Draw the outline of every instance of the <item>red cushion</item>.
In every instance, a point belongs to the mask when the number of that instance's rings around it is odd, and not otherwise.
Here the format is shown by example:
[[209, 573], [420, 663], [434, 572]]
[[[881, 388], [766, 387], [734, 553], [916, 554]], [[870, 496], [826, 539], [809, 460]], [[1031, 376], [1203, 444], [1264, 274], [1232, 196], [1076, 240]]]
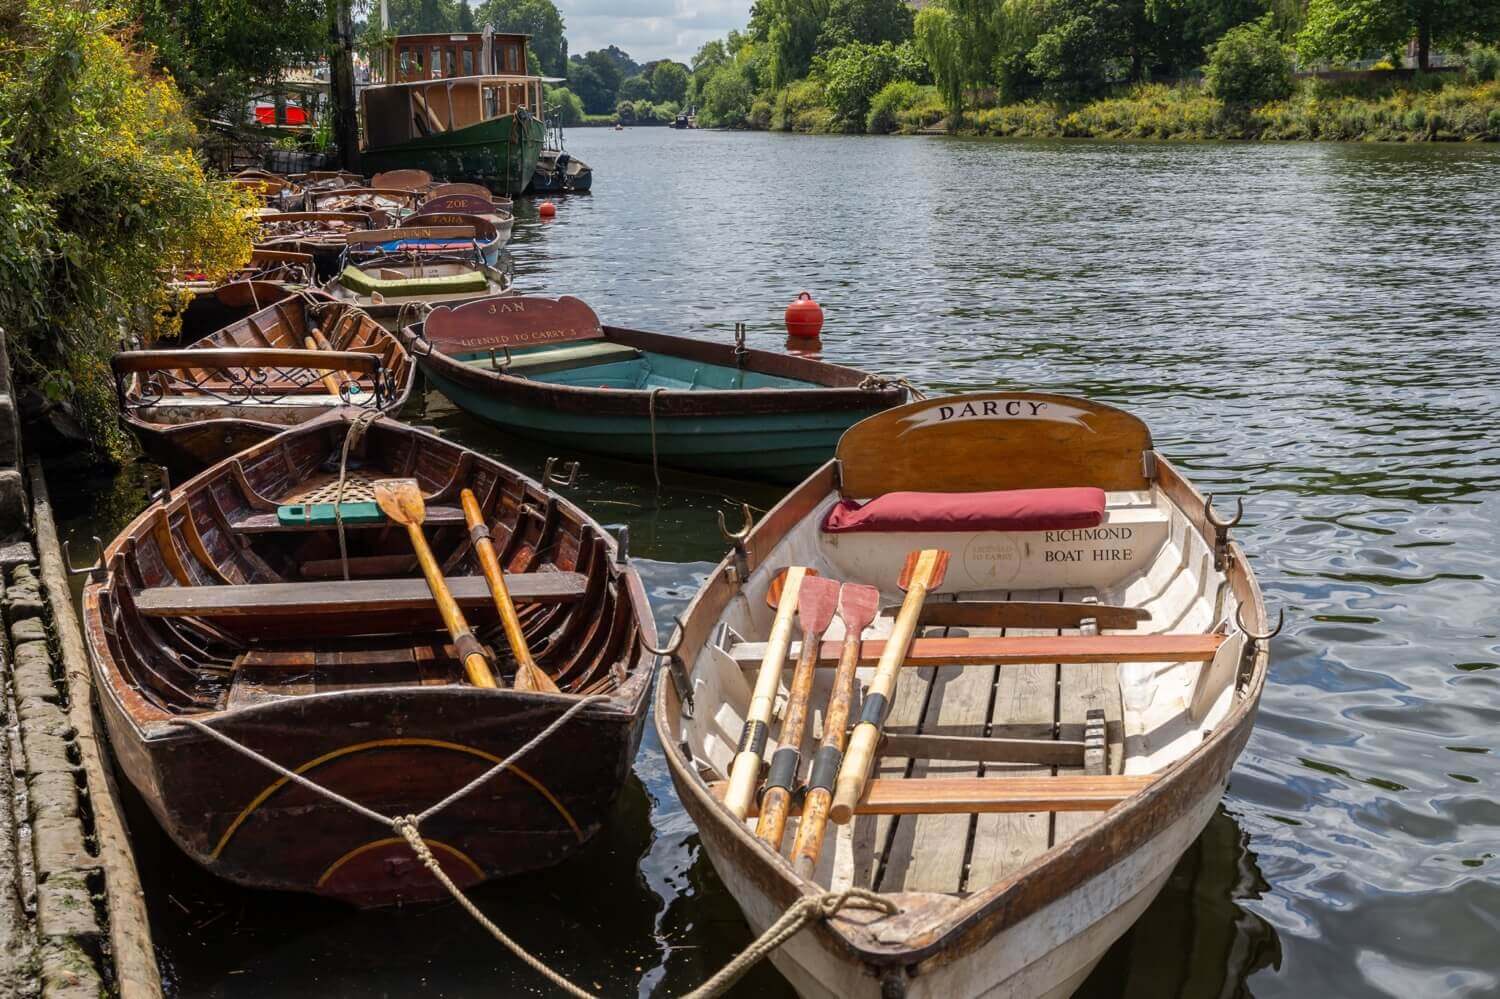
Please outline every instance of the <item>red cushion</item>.
[[830, 509], [821, 528], [830, 533], [867, 532], [896, 532], [1033, 531], [1096, 527], [1103, 521], [1106, 501], [1104, 490], [1092, 487], [1070, 487], [962, 493], [891, 492], [861, 505], [853, 500], [843, 500]]

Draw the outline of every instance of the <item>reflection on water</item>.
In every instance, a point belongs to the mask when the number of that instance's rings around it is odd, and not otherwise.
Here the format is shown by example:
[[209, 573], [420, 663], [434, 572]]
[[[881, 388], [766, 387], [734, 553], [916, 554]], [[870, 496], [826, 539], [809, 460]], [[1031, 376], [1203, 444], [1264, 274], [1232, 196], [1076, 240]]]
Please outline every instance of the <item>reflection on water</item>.
[[[640, 129], [576, 131], [569, 143], [597, 169], [599, 194], [562, 199], [556, 222], [539, 225], [524, 201], [513, 249], [522, 290], [583, 296], [607, 322], [729, 340], [736, 320], [749, 323], [752, 345], [782, 350], [781, 308], [806, 287], [827, 310], [823, 355], [936, 389], [1008, 387], [1074, 391], [1127, 407], [1149, 421], [1159, 446], [1220, 497], [1247, 501], [1238, 536], [1254, 559], [1272, 605], [1288, 611], [1257, 725], [1221, 809], [1152, 906], [1085, 985], [1087, 996], [1494, 995], [1500, 988], [1494, 945], [1500, 824], [1495, 732], [1500, 731], [1500, 543], [1500, 330], [1493, 297], [1500, 286], [1500, 149], [1365, 146], [1132, 145], [780, 136]], [[548, 994], [544, 987], [451, 906], [360, 915], [311, 899], [261, 895], [215, 883], [179, 856], [139, 811], [135, 816], [159, 943], [179, 996]], [[613, 824], [574, 864], [481, 889], [484, 910], [564, 972], [609, 994], [672, 995], [694, 986], [747, 943], [748, 931], [702, 854], [648, 734]], [[722, 547], [714, 514], [743, 500], [764, 511], [777, 491], [671, 475], [658, 495], [648, 470], [583, 455], [583, 479], [569, 493], [606, 524], [626, 524], [660, 623], [679, 612]], [[549, 449], [507, 439], [429, 395], [407, 415], [537, 474]], [[68, 490], [75, 538], [112, 534], [141, 501], [136, 487]], [[778, 974], [759, 968], [739, 994], [785, 994]]]

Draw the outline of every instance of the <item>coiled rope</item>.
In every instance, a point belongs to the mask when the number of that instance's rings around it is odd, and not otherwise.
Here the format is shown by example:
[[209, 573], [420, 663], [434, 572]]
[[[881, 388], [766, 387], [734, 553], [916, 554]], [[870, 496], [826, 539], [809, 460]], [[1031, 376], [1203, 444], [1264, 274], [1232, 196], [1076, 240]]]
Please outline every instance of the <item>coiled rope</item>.
[[[596, 995], [580, 987], [535, 956], [482, 913], [447, 874], [420, 835], [420, 824], [505, 771], [591, 703], [611, 700], [608, 695], [598, 694], [581, 698], [525, 744], [484, 773], [419, 814], [391, 818], [296, 773], [199, 720], [185, 717], [174, 720], [197, 730], [284, 777], [356, 813], [394, 829], [405, 841], [420, 861], [466, 912], [522, 962], [576, 999], [597, 999]], [[830, 891], [800, 898], [754, 941], [705, 982], [681, 999], [710, 999], [723, 993], [750, 969], [810, 923], [833, 916], [846, 907], [873, 909], [890, 916], [899, 910], [895, 903], [875, 892], [853, 887], [840, 891]]]
[[899, 387], [905, 389], [913, 401], [927, 399], [927, 394], [904, 377], [893, 379], [874, 374], [867, 374], [863, 380], [855, 387], [861, 391], [877, 391], [892, 387]]

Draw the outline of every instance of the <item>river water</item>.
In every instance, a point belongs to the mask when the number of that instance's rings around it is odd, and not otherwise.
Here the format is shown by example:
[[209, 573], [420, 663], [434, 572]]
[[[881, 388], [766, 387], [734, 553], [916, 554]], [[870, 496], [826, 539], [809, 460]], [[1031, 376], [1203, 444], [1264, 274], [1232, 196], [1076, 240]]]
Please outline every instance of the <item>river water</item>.
[[[523, 201], [513, 247], [521, 290], [582, 296], [610, 323], [729, 340], [735, 321], [747, 321], [753, 346], [782, 349], [780, 309], [803, 288], [828, 311], [823, 355], [939, 390], [1014, 388], [1075, 392], [1129, 408], [1149, 421], [1159, 447], [1229, 506], [1243, 497], [1246, 517], [1237, 530], [1274, 608], [1287, 611], [1257, 724], [1218, 813], [1139, 924], [1115, 946], [1082, 992], [1096, 997], [1500, 994], [1500, 542], [1500, 147], [1028, 143], [936, 138], [812, 137], [636, 129], [574, 131], [568, 147], [595, 167], [597, 194], [565, 198], [549, 224]], [[550, 991], [451, 905], [362, 915], [316, 899], [262, 894], [222, 885], [184, 860], [138, 807], [132, 815], [161, 955], [172, 993], [181, 997], [550, 995]], [[476, 891], [483, 909], [562, 972], [609, 995], [676, 995], [696, 984], [750, 940], [747, 928], [707, 862], [649, 733], [611, 826], [574, 864]], [[714, 511], [775, 502], [775, 490], [669, 476], [658, 493], [648, 471], [587, 456], [573, 496], [605, 523], [625, 523], [660, 622], [669, 622], [722, 551]], [[409, 415], [535, 473], [546, 452], [513, 445], [430, 395]], [[134, 476], [73, 494], [75, 535], [112, 534], [142, 501]], [[786, 984], [767, 965], [747, 978], [738, 995], [787, 995]]]

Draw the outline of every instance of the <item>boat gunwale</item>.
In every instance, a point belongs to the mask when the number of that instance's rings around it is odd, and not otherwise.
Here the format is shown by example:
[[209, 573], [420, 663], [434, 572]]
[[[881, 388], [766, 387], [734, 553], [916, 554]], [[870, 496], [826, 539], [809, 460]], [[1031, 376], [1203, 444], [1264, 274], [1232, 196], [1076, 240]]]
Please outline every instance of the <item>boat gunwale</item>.
[[[1223, 786], [1249, 737], [1269, 669], [1269, 643], [1258, 642], [1244, 683], [1237, 681], [1230, 710], [1201, 743], [1157, 773], [1153, 783], [1110, 809], [1084, 831], [1038, 855], [1016, 871], [947, 908], [935, 922], [922, 922], [922, 933], [901, 944], [883, 944], [858, 925], [842, 919], [815, 921], [810, 928], [824, 944], [879, 973], [900, 966], [920, 975], [976, 951], [996, 935], [1109, 870], [1120, 857], [1135, 853], [1206, 794], [1224, 794]], [[714, 825], [709, 835], [729, 843], [731, 855], [725, 856], [782, 909], [823, 892], [822, 887], [797, 875], [787, 860], [760, 841], [715, 798], [684, 755], [675, 730], [682, 703], [669, 673], [659, 682], [652, 714], [675, 787], [696, 826]], [[728, 552], [684, 611], [681, 660], [690, 686], [697, 652], [745, 579], [784, 536], [838, 489], [838, 459], [833, 459], [771, 509], [746, 538], [747, 564], [731, 577], [738, 555]], [[1150, 450], [1157, 471], [1153, 479], [1212, 548], [1216, 534], [1202, 512], [1202, 494], [1155, 449]], [[1264, 631], [1268, 625], [1260, 587], [1239, 544], [1231, 541], [1225, 575], [1242, 605], [1250, 605], [1245, 624]], [[892, 899], [921, 899], [923, 894], [893, 892]], [[1196, 513], [1184, 500], [1200, 504]]]
[[[857, 368], [751, 348], [745, 352], [745, 371], [814, 383], [808, 388], [696, 389], [629, 389], [560, 384], [519, 377], [461, 361], [435, 348], [425, 352], [412, 346], [420, 338], [421, 322], [397, 331], [420, 368], [430, 364], [440, 376], [515, 404], [597, 415], [650, 417], [654, 403], [656, 417], [749, 415], [882, 410], [904, 403], [907, 389], [890, 381], [876, 388], [859, 388], [866, 378], [879, 377]], [[690, 337], [603, 325], [604, 337], [586, 342], [614, 342], [669, 356], [729, 368], [738, 368], [734, 346]]]

